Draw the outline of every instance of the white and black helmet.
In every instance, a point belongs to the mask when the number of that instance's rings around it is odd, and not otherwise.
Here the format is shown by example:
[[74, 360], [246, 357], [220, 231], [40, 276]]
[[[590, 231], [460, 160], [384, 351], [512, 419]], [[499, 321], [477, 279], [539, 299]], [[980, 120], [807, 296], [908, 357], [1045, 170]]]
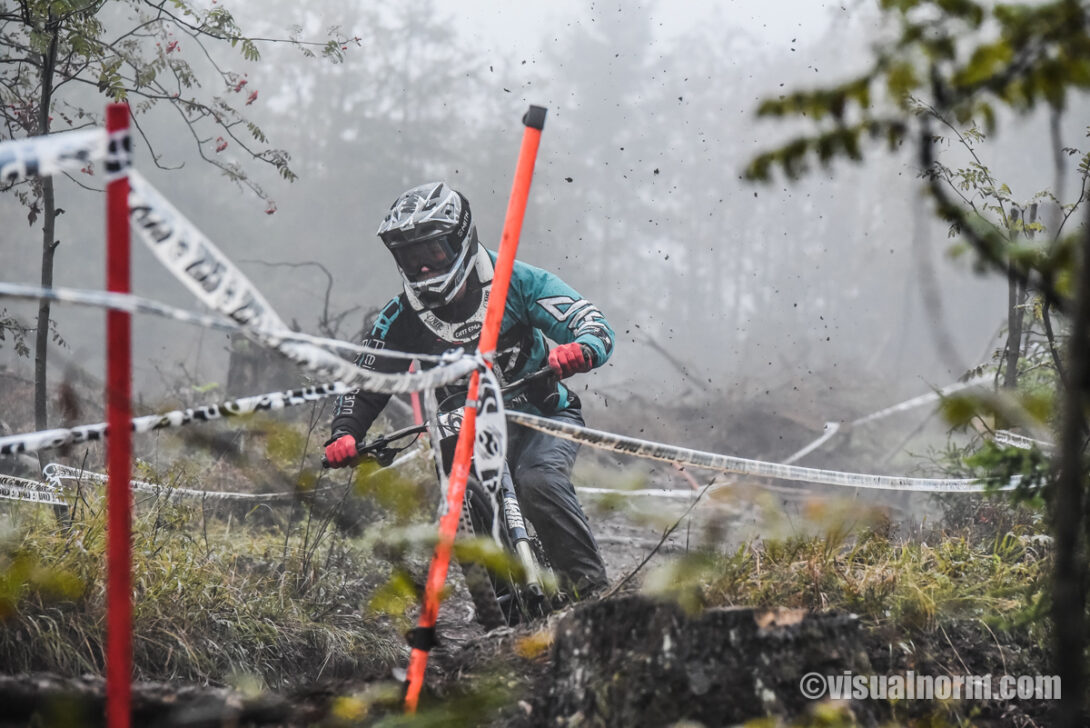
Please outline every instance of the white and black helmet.
[[452, 301], [475, 266], [478, 252], [478, 239], [467, 199], [442, 181], [418, 186], [408, 190], [396, 199], [376, 232], [394, 257], [404, 281], [406, 293], [417, 299], [424, 308], [433, 309], [446, 305]]

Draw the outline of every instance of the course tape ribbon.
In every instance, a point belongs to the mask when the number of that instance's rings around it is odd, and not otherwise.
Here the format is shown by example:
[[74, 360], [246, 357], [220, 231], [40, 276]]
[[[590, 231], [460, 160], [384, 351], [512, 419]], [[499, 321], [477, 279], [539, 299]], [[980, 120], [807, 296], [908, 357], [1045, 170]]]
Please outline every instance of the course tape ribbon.
[[597, 448], [665, 462], [686, 464], [706, 469], [793, 481], [885, 490], [925, 492], [952, 492], [967, 493], [1014, 489], [1015, 482], [993, 487], [977, 479], [930, 479], [841, 472], [759, 461], [678, 447], [615, 434], [519, 412], [507, 411], [507, 420], [569, 440], [584, 443]]
[[134, 170], [130, 175], [130, 191], [129, 202], [131, 223], [155, 256], [200, 300], [210, 308], [227, 316], [239, 324], [252, 329], [284, 330], [288, 328], [262, 295], [231, 261], [140, 174]]
[[[334, 382], [285, 391], [240, 398], [222, 403], [133, 418], [131, 431], [141, 433], [198, 422], [210, 421], [228, 417], [244, 415], [260, 411], [275, 410], [316, 401], [326, 397], [344, 394], [349, 388], [341, 382]], [[34, 452], [66, 445], [99, 440], [108, 435], [106, 422], [69, 428], [62, 428], [9, 436], [0, 438], [0, 456], [26, 452]]]
[[920, 406], [934, 402], [953, 393], [967, 389], [990, 380], [991, 376], [978, 376], [965, 381], [952, 384], [935, 391], [924, 394], [859, 418], [850, 423], [851, 428], [901, 412], [916, 408]]
[[[695, 499], [698, 493], [689, 489], [673, 489], [657, 488], [635, 489], [623, 489], [576, 486], [575, 490], [581, 493], [611, 497], [623, 496], [628, 497], [655, 497], [690, 501]], [[725, 486], [717, 486], [709, 489], [709, 493], [713, 493]]]
[[[882, 409], [868, 415], [860, 417], [847, 424], [848, 429], [909, 410], [931, 403], [949, 395], [987, 381], [989, 377], [982, 375], [965, 381], [952, 384], [938, 390], [930, 392]], [[818, 448], [840, 431], [840, 424], [836, 422], [826, 422], [821, 436], [794, 453], [784, 460], [782, 464], [791, 464]]]
[[1045, 452], [1050, 452], [1056, 446], [1052, 443], [1011, 432], [1007, 430], [997, 430], [992, 437], [996, 443], [1021, 449], [1031, 449], [1035, 446]]
[[[223, 500], [247, 502], [281, 502], [297, 500], [301, 494], [297, 492], [255, 493], [221, 492], [184, 488], [133, 480], [129, 482], [134, 491], [152, 493], [156, 495], [166, 495], [169, 499], [188, 498], [199, 498], [205, 500]], [[85, 478], [101, 482], [108, 481], [108, 475], [79, 469], [50, 462], [43, 470], [43, 474], [50, 482], [59, 486], [62, 480], [81, 480]]]
[[7, 475], [0, 474], [0, 499], [7, 499], [57, 505], [67, 505], [59, 496], [55, 485]]
[[479, 358], [457, 350], [449, 351], [434, 368], [411, 374], [386, 374], [360, 368], [329, 352], [307, 342], [289, 340], [289, 330], [257, 289], [225, 255], [137, 172], [130, 172], [130, 213], [133, 225], [154, 255], [204, 304], [235, 321], [254, 340], [277, 351], [327, 380], [334, 380], [369, 391], [395, 394], [441, 387], [459, 380], [483, 364]]
[[105, 160], [105, 177], [108, 183], [127, 176], [132, 168], [131, 140], [130, 131], [127, 125], [123, 128], [107, 132], [107, 146]]
[[[197, 313], [171, 306], [154, 300], [128, 294], [60, 287], [48, 288], [22, 284], [0, 282], [0, 297], [31, 300], [46, 299], [63, 303], [145, 314], [150, 314], [207, 328], [235, 333], [247, 332], [246, 328], [223, 316]], [[261, 334], [273, 335], [286, 340], [306, 342], [332, 350], [342, 350], [382, 357], [409, 359], [431, 362], [443, 361], [442, 355], [426, 355], [364, 346], [341, 340], [314, 336], [289, 330], [259, 330]]]
[[793, 454], [783, 461], [783, 464], [791, 464], [818, 448], [834, 436], [840, 430], [840, 424], [836, 422], [826, 422], [824, 434]]
[[22, 180], [38, 177], [50, 176], [67, 171], [78, 171], [90, 162], [104, 159], [107, 154], [107, 135], [104, 129], [86, 129], [0, 142], [0, 184], [9, 185]]

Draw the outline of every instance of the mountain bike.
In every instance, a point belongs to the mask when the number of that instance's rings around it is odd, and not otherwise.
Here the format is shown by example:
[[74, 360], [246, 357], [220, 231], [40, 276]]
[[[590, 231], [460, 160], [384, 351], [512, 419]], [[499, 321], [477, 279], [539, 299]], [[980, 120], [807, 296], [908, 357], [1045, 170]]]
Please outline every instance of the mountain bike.
[[[557, 581], [543, 547], [531, 524], [525, 519], [510, 477], [502, 478], [500, 487], [491, 494], [472, 473], [466, 483], [462, 513], [459, 523], [459, 537], [482, 537], [492, 539], [508, 558], [492, 570], [476, 560], [458, 560], [475, 609], [475, 619], [486, 629], [519, 624], [545, 615], [563, 603], [565, 596], [557, 589]], [[420, 435], [429, 432], [427, 423], [403, 428], [357, 445], [357, 456], [373, 459], [381, 467], [390, 467], [398, 455], [411, 446]], [[438, 425], [441, 450], [445, 450], [447, 469], [461, 423], [461, 408], [449, 409], [444, 405], [453, 401], [465, 402], [465, 392], [460, 392], [446, 398], [439, 408]], [[528, 387], [556, 376], [546, 367], [501, 388], [505, 401], [521, 396]], [[329, 466], [323, 456], [323, 467]]]

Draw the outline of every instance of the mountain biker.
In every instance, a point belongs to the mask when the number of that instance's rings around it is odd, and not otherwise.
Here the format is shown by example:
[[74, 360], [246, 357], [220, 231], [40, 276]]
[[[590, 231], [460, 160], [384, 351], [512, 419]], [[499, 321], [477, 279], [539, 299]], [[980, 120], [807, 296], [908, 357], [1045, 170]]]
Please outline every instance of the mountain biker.
[[[365, 345], [412, 353], [437, 354], [455, 347], [475, 350], [485, 315], [496, 255], [480, 245], [467, 198], [441, 181], [411, 188], [398, 197], [379, 226], [378, 235], [393, 255], [403, 281], [403, 292], [387, 303], [374, 322]], [[612, 353], [615, 334], [599, 309], [553, 274], [516, 260], [493, 365], [501, 382], [513, 381], [548, 365], [556, 376], [508, 403], [507, 407], [582, 426], [580, 399], [558, 380], [603, 365]], [[509, 423], [507, 457], [509, 468], [504, 477], [512, 477], [524, 513], [533, 524], [563, 587], [575, 598], [586, 598], [609, 584], [599, 550], [570, 479], [579, 444]], [[352, 464], [357, 446], [388, 401], [391, 395], [354, 390], [338, 400], [324, 454], [333, 468]], [[408, 360], [363, 354], [356, 361], [360, 367], [383, 372], [407, 371]], [[549, 350], [546, 337], [558, 344]]]

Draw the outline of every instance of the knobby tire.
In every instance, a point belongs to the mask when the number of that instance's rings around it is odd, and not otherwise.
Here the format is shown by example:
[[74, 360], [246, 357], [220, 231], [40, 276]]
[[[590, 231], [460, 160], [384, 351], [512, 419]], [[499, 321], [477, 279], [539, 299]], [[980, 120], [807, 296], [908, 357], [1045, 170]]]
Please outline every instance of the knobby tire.
[[[511, 611], [505, 613], [499, 597], [500, 576], [492, 573], [482, 564], [477, 562], [460, 561], [459, 564], [475, 608], [475, 618], [487, 630], [515, 624], [519, 621], [513, 602]], [[462, 533], [471, 537], [475, 535], [490, 537], [492, 513], [489, 498], [478, 482], [469, 479], [466, 484], [465, 502], [459, 529]], [[514, 595], [518, 586], [509, 582], [504, 584]]]

